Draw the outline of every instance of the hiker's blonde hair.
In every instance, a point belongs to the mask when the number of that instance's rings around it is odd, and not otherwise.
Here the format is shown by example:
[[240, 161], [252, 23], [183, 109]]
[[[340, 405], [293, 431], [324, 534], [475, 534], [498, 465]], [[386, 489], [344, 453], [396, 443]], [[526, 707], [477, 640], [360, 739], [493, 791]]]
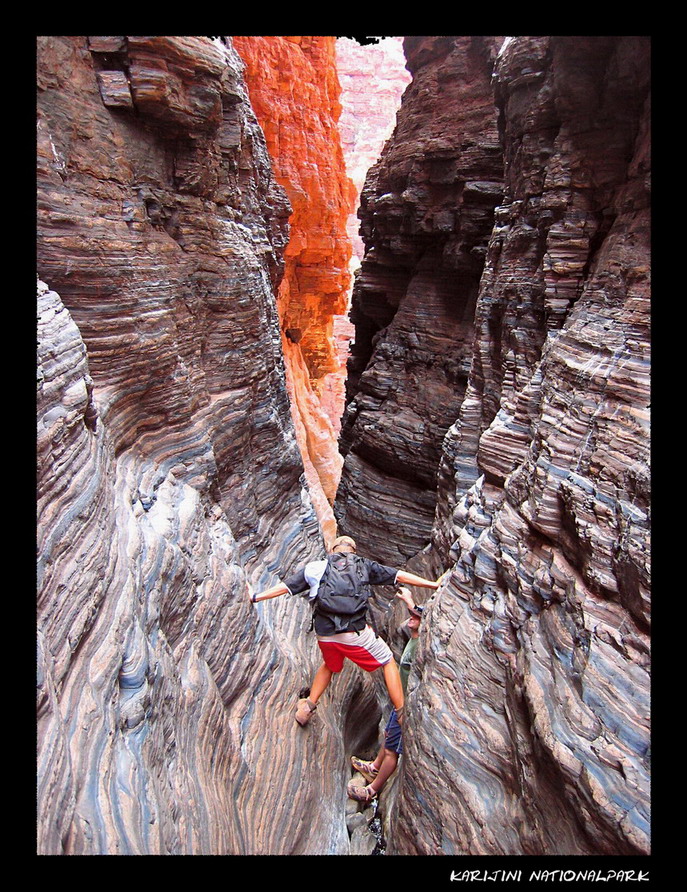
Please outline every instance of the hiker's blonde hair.
[[348, 536], [341, 536], [334, 540], [330, 551], [334, 552], [340, 550], [356, 552], [357, 548], [355, 540]]

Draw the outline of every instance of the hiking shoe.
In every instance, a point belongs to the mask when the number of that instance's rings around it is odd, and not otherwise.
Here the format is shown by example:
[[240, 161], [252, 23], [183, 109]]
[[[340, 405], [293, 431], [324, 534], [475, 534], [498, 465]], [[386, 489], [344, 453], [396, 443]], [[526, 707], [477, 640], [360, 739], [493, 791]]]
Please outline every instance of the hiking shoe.
[[368, 782], [372, 782], [376, 777], [378, 773], [378, 768], [370, 761], [365, 761], [355, 756], [351, 756], [351, 763], [354, 769], [360, 773]]
[[298, 701], [298, 703], [295, 717], [298, 724], [304, 727], [309, 721], [316, 708], [316, 704], [314, 704], [307, 698], [303, 698]]
[[363, 787], [356, 785], [355, 781], [351, 780], [347, 787], [347, 793], [348, 797], [356, 801], [367, 804], [372, 802], [377, 796], [377, 792], [368, 785]]

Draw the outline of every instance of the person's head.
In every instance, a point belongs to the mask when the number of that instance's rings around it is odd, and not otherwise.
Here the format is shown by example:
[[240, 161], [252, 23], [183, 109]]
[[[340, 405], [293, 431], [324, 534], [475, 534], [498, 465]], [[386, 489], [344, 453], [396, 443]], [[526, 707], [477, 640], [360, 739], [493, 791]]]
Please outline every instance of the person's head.
[[407, 625], [408, 629], [412, 632], [416, 632], [419, 628], [421, 623], [421, 616], [411, 613], [407, 621]]
[[345, 536], [341, 536], [334, 540], [331, 549], [331, 553], [338, 553], [342, 552], [349, 553], [356, 553], [357, 548], [355, 542], [351, 537]]
[[406, 624], [411, 633], [416, 633], [419, 629], [422, 619], [423, 607], [414, 605], [411, 607], [407, 605], [408, 609], [409, 617]]

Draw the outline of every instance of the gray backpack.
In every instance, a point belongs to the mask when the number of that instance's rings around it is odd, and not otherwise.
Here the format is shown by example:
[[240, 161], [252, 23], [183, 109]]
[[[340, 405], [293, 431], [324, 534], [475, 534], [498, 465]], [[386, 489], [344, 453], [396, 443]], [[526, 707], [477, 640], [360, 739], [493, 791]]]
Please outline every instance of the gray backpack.
[[337, 553], [327, 556], [327, 566], [322, 577], [314, 603], [314, 615], [322, 615], [328, 617], [333, 623], [335, 633], [348, 631], [366, 617], [368, 601], [372, 593], [369, 584], [369, 577], [364, 561], [355, 554], [347, 553]]

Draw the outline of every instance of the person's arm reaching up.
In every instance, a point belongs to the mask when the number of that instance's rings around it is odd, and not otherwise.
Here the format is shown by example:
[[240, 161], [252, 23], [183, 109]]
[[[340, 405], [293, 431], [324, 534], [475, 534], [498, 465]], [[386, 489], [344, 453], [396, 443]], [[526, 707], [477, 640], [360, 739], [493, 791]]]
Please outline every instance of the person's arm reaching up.
[[401, 588], [396, 592], [395, 597], [400, 599], [405, 603], [409, 610], [415, 609], [415, 604], [411, 594], [409, 590], [405, 588]]

